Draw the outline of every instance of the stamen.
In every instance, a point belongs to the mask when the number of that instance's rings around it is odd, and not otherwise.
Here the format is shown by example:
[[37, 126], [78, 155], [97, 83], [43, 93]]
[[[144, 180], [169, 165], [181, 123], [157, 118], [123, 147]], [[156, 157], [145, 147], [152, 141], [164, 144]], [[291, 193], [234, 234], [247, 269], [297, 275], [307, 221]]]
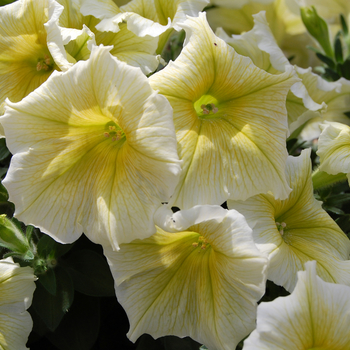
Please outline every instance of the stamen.
[[52, 70], [53, 68], [53, 62], [49, 55], [45, 54], [43, 58], [39, 58], [36, 66], [36, 70], [38, 71], [45, 70], [45, 71]]
[[205, 104], [207, 105], [203, 104], [201, 105], [202, 113], [208, 115], [211, 111], [214, 114], [218, 112], [218, 108], [213, 104], [215, 103], [211, 103], [209, 104]]
[[210, 247], [210, 243], [202, 236], [200, 236], [199, 235], [198, 242], [191, 243], [193, 244], [191, 245], [195, 248], [199, 247], [202, 249], [200, 250], [205, 250], [209, 245]]
[[281, 223], [277, 222], [276, 221], [276, 225], [278, 230], [282, 237], [284, 233], [284, 228], [288, 225], [284, 222]]

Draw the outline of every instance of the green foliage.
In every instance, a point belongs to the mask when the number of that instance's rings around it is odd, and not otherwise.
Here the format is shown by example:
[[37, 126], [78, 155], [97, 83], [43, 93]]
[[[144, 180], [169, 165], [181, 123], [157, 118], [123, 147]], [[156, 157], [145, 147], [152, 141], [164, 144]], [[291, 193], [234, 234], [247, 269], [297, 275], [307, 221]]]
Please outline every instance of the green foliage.
[[69, 274], [62, 268], [59, 266], [54, 270], [56, 283], [56, 291], [55, 295], [51, 294], [46, 287], [44, 287], [41, 283], [37, 283], [37, 287], [35, 291], [32, 306], [49, 330], [53, 332], [57, 328], [66, 312], [68, 311], [73, 302], [74, 296], [74, 290], [73, 283]]
[[317, 13], [316, 8], [313, 7], [309, 8], [302, 8], [301, 13], [302, 19], [308, 31], [317, 41], [322, 49], [322, 50], [310, 47], [308, 48], [315, 51], [316, 55], [325, 65], [321, 67], [317, 67], [314, 69], [321, 73], [323, 78], [330, 81], [335, 81], [343, 77], [350, 80], [350, 40], [349, 29], [343, 15], [340, 15], [341, 30], [336, 35], [333, 41], [333, 46], [330, 41], [328, 25]]

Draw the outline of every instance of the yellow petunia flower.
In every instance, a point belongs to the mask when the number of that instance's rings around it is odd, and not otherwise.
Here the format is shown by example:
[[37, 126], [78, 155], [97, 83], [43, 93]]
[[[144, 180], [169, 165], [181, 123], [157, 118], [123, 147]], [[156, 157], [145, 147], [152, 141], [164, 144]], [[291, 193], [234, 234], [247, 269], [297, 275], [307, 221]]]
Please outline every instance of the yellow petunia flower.
[[322, 132], [319, 138], [318, 149], [317, 153], [320, 158], [320, 165], [319, 170], [335, 176], [340, 173], [346, 173], [350, 184], [350, 127], [341, 123], [331, 122], [326, 122], [321, 124]]
[[26, 310], [30, 307], [35, 287], [35, 282], [36, 278], [31, 267], [21, 267], [17, 264], [10, 257], [5, 259], [0, 260], [0, 348], [6, 350], [27, 350], [26, 343], [33, 326], [33, 322], [30, 315]]
[[44, 25], [51, 17], [56, 15], [60, 6], [53, 0], [20, 0], [0, 8], [0, 106], [7, 96], [12, 102], [18, 102], [43, 83], [57, 67], [48, 48], [46, 31]]
[[241, 56], [212, 32], [203, 14], [196, 18], [189, 17], [183, 26], [187, 33], [186, 43], [179, 57], [162, 70], [150, 77], [151, 86], [167, 97], [174, 110], [174, 120], [180, 158], [183, 162], [183, 169], [179, 183], [170, 204], [186, 209], [198, 204], [221, 204], [230, 197], [243, 200], [259, 193], [273, 192], [276, 198], [286, 198], [290, 191], [286, 181], [284, 169], [287, 157], [285, 142], [288, 131], [287, 118], [285, 103], [288, 90], [297, 80], [291, 67], [287, 67], [285, 72], [278, 75], [271, 75], [255, 66], [249, 58]]
[[244, 342], [243, 350], [341, 350], [346, 350], [350, 349], [349, 317], [350, 313], [350, 287], [325, 282], [316, 275], [316, 261], [305, 263], [305, 271], [299, 271], [297, 284], [292, 294], [286, 297], [280, 297], [269, 303], [262, 303], [258, 306], [257, 327]]
[[17, 104], [7, 101], [6, 114], [0, 119], [4, 127], [8, 146], [14, 155], [4, 183], [16, 208], [15, 215], [23, 222], [37, 226], [58, 241], [66, 243], [75, 241], [83, 231], [92, 241], [108, 243], [118, 250], [118, 244], [150, 236], [156, 231], [152, 216], [162, 202], [168, 201], [177, 183], [180, 170], [171, 108], [166, 99], [152, 90], [147, 79], [138, 68], [131, 67], [109, 55], [109, 48], [94, 46], [89, 61], [80, 61], [65, 73], [56, 73], [42, 86]]
[[321, 203], [314, 198], [311, 176], [310, 150], [306, 150], [298, 157], [289, 157], [286, 170], [289, 184], [293, 190], [287, 200], [275, 200], [271, 194], [254, 196], [245, 201], [228, 201], [228, 207], [240, 211], [246, 218], [248, 223], [253, 229], [253, 238], [259, 249], [269, 255], [268, 279], [279, 285], [281, 285], [289, 291], [293, 290], [297, 281], [297, 272], [303, 269], [305, 262], [316, 259], [318, 275], [326, 281], [350, 285], [350, 241], [334, 221], [321, 206]]
[[252, 233], [243, 216], [234, 210], [228, 211], [218, 206], [197, 206], [191, 209], [177, 212], [170, 218], [172, 233], [158, 228], [157, 233], [151, 237], [144, 240], [136, 240], [128, 244], [122, 244], [119, 252], [114, 252], [109, 248], [104, 249], [114, 278], [117, 298], [127, 313], [130, 324], [129, 338], [134, 342], [144, 332], [156, 337], [172, 334], [182, 337], [189, 336], [213, 350], [232, 350], [255, 326], [256, 304], [265, 291], [265, 271], [267, 264], [267, 258], [256, 247], [252, 239]]
[[252, 15], [256, 14], [262, 11], [266, 11], [266, 18], [275, 39], [278, 45], [283, 51], [287, 58], [291, 58], [291, 63], [306, 68], [320, 62], [316, 58], [315, 54], [306, 48], [309, 45], [313, 45], [313, 39], [308, 35], [300, 17], [299, 8], [290, 0], [261, 0], [219, 1], [214, 2], [221, 6], [208, 10], [208, 20], [213, 29], [221, 27], [229, 34], [239, 34], [252, 30], [254, 23]]

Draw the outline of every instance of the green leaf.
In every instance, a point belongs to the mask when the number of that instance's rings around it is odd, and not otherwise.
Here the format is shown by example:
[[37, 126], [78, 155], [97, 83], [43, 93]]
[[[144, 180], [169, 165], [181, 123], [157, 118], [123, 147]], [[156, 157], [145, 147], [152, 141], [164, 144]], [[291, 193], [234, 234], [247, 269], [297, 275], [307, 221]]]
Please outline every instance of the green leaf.
[[343, 215], [337, 219], [336, 218], [336, 222], [341, 229], [349, 236], [350, 228], [350, 214], [346, 214], [344, 215]]
[[38, 243], [37, 248], [38, 255], [43, 258], [45, 258], [52, 254], [54, 252], [56, 244], [56, 241], [54, 240], [49, 236], [45, 234], [43, 234]]
[[340, 215], [342, 215], [345, 213], [342, 210], [336, 207], [328, 206], [329, 205], [324, 205], [322, 206], [324, 210]]
[[61, 350], [87, 350], [92, 349], [98, 337], [100, 326], [100, 307], [98, 298], [89, 297], [78, 293], [71, 308], [53, 334], [49, 332], [46, 336], [54, 346]]
[[37, 283], [37, 287], [34, 294], [32, 305], [36, 312], [44, 322], [49, 330], [53, 332], [57, 328], [66, 312], [68, 311], [73, 301], [74, 295], [74, 288], [70, 276], [62, 267], [58, 266], [55, 270], [56, 284], [56, 295], [54, 296], [48, 292], [44, 286], [40, 283]]
[[337, 35], [334, 42], [334, 48], [335, 60], [338, 62], [343, 63], [343, 53], [342, 44], [339, 35]]
[[7, 202], [9, 197], [8, 193], [5, 187], [4, 187], [2, 183], [0, 183], [0, 202]]
[[2, 177], [7, 173], [8, 169], [8, 167], [0, 167], [0, 177]]
[[91, 296], [115, 296], [114, 285], [114, 281], [107, 262], [104, 257], [93, 251], [84, 249], [84, 250], [75, 251], [67, 259], [62, 262], [71, 276], [76, 291]]
[[1, 138], [0, 141], [0, 161], [4, 160], [6, 158], [11, 154], [6, 145], [6, 143], [5, 138]]
[[324, 78], [327, 80], [334, 81], [336, 81], [340, 79], [340, 75], [331, 69], [330, 69], [326, 67], [325, 70]]
[[343, 33], [345, 34], [343, 35], [348, 35], [349, 31], [348, 32], [348, 27], [344, 17], [341, 13], [340, 16], [340, 21]]
[[15, 2], [17, 0], [0, 0], [0, 6], [4, 6], [11, 3]]
[[333, 69], [335, 69], [335, 64], [332, 58], [331, 58], [320, 53], [316, 53], [316, 56], [330, 68]]
[[338, 65], [338, 69], [342, 77], [343, 77], [349, 80], [350, 78], [350, 57], [348, 57], [343, 63]]
[[49, 269], [45, 272], [47, 273], [40, 274], [38, 277], [38, 280], [51, 295], [56, 296], [57, 289], [55, 272], [54, 269]]

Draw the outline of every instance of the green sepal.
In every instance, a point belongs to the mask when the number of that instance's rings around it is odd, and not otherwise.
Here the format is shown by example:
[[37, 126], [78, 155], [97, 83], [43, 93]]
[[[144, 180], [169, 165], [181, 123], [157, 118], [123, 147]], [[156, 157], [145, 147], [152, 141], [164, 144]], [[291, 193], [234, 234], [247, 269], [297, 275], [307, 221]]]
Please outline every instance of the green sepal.
[[340, 33], [338, 33], [335, 38], [334, 45], [334, 53], [336, 62], [343, 63], [343, 52], [342, 43], [340, 37]]
[[336, 69], [334, 68], [336, 67], [334, 62], [331, 58], [320, 53], [316, 53], [316, 56], [330, 68], [332, 69]]
[[18, 221], [14, 218], [11, 220], [7, 218], [5, 214], [1, 214], [0, 217], [0, 245], [10, 250], [15, 253], [19, 256], [26, 256], [28, 260], [32, 255], [27, 252], [31, 249], [28, 241], [22, 230], [20, 225]]
[[346, 79], [350, 80], [350, 57], [348, 57], [342, 64], [338, 64], [337, 69], [341, 76], [345, 78]]
[[37, 287], [34, 294], [32, 305], [38, 315], [46, 325], [49, 330], [53, 332], [59, 325], [63, 317], [69, 309], [74, 299], [74, 289], [72, 281], [69, 274], [61, 267], [57, 266], [55, 270], [56, 286], [56, 294], [55, 296], [48, 292], [46, 288], [41, 283], [37, 283]]
[[79, 250], [71, 253], [69, 257], [61, 262], [69, 273], [73, 282], [75, 290], [83, 294], [91, 296], [100, 297], [113, 296], [115, 295], [114, 286], [114, 280], [112, 276], [107, 262], [103, 256], [91, 250]]
[[340, 15], [340, 20], [342, 31], [344, 35], [344, 36], [348, 35], [349, 31], [348, 32], [348, 27], [345, 19], [343, 15], [341, 13]]
[[323, 78], [329, 81], [336, 81], [340, 79], [340, 75], [336, 72], [333, 70], [329, 68], [325, 67], [325, 74], [324, 72]]

